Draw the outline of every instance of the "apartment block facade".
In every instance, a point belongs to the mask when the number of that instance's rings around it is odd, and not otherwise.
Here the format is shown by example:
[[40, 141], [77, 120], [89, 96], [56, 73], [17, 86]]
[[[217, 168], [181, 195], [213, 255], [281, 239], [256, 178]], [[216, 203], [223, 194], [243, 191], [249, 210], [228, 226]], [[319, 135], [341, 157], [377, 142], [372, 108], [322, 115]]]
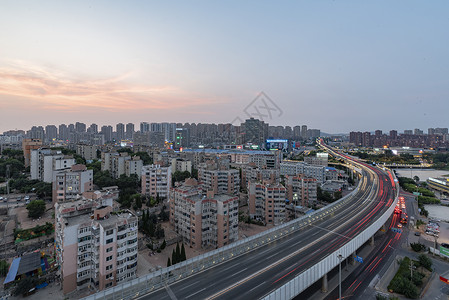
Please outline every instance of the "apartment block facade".
[[250, 217], [253, 219], [264, 222], [265, 224], [276, 225], [283, 224], [286, 220], [286, 216], [285, 203], [286, 191], [285, 187], [280, 184], [256, 183], [252, 181], [249, 185], [248, 194], [249, 209]]
[[150, 196], [154, 198], [158, 196], [164, 199], [168, 199], [171, 186], [171, 167], [162, 167], [159, 165], [155, 165], [151, 165], [143, 166], [141, 176], [141, 184], [142, 194]]
[[203, 168], [198, 169], [198, 175], [199, 183], [204, 192], [212, 190], [215, 194], [222, 194], [239, 195], [240, 189], [240, 174], [239, 170], [234, 169], [224, 170], [210, 170]]
[[221, 247], [238, 240], [238, 211], [239, 197], [231, 195], [222, 194], [216, 195], [211, 191], [204, 194], [194, 179], [188, 179], [184, 185], [172, 189], [170, 196], [170, 222], [176, 232], [182, 236], [185, 242], [195, 249], [204, 249]]
[[93, 189], [93, 170], [87, 170], [86, 165], [73, 165], [70, 170], [61, 171], [56, 173], [55, 174], [52, 185], [52, 197], [53, 203], [60, 202], [64, 202], [72, 200], [79, 198], [82, 193], [94, 190]]
[[31, 179], [36, 180], [40, 180], [48, 183], [52, 182], [54, 177], [54, 173], [65, 170], [69, 169], [76, 164], [75, 160], [72, 156], [68, 156], [64, 155], [59, 151], [52, 150], [50, 149], [43, 148], [31, 150], [30, 161], [30, 175]]
[[288, 175], [285, 177], [286, 193], [286, 197], [289, 201], [295, 205], [300, 205], [304, 207], [312, 205], [317, 203], [317, 180], [314, 178], [305, 176], [300, 174], [296, 176]]
[[283, 161], [280, 165], [280, 175], [286, 176], [287, 175], [294, 176], [300, 174], [304, 174], [305, 176], [314, 178], [320, 183], [324, 183], [326, 179], [326, 167], [318, 165], [310, 165], [300, 161]]
[[101, 153], [102, 158], [101, 167], [102, 171], [109, 171], [112, 177], [117, 179], [122, 175], [130, 176], [132, 174], [136, 174], [140, 178], [142, 172], [143, 162], [140, 157], [136, 156], [131, 157], [127, 152], [118, 153], [106, 152]]
[[138, 225], [138, 219], [132, 212], [112, 213], [111, 203], [105, 204], [103, 200], [88, 200], [84, 199], [73, 202], [65, 203], [56, 203], [55, 208], [55, 237], [56, 259], [60, 267], [60, 276], [62, 280], [62, 287], [64, 294], [90, 287], [96, 290], [101, 290], [114, 286], [118, 283], [136, 278], [138, 245], [137, 239]]

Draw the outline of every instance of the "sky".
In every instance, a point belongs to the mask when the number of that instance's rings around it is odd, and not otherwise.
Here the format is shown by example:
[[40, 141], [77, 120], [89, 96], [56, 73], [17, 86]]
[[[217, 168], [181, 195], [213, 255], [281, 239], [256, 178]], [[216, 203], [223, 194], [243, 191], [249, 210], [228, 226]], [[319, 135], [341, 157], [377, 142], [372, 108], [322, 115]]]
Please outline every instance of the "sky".
[[252, 116], [274, 125], [305, 125], [330, 133], [342, 133], [351, 131], [398, 130], [435, 127], [449, 127], [449, 1], [390, 1], [169, 1], [0, 1], [0, 132], [12, 129], [28, 129], [34, 125], [81, 123], [104, 125], [123, 123], [158, 122], [232, 123], [238, 125], [240, 121]]

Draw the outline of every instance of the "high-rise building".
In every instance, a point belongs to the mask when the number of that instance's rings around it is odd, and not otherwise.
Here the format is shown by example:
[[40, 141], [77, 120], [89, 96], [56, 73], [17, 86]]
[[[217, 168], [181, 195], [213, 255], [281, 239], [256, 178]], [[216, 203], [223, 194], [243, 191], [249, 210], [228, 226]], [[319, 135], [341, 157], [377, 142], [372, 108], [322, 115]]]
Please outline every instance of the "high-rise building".
[[423, 131], [417, 128], [414, 129], [414, 134], [417, 135], [423, 135]]
[[64, 140], [62, 141], [67, 141], [69, 137], [69, 132], [68, 128], [65, 124], [61, 124], [60, 126], [59, 124], [59, 136], [58, 134], [59, 139]]
[[123, 140], [125, 137], [125, 125], [122, 123], [118, 123], [116, 126], [116, 140], [119, 141]]
[[87, 130], [87, 132], [92, 133], [98, 133], [98, 125], [94, 123], [92, 123]]
[[248, 195], [249, 213], [251, 218], [271, 225], [278, 225], [283, 223], [286, 221], [285, 200], [286, 188], [280, 184], [270, 184], [250, 182], [249, 184]]
[[140, 125], [140, 133], [144, 133], [150, 131], [150, 124], [146, 122], [141, 122]]
[[113, 130], [112, 126], [108, 125], [107, 127], [106, 125], [101, 127], [101, 134], [105, 135], [104, 136], [105, 142], [111, 142], [113, 139]]
[[238, 240], [238, 213], [239, 197], [230, 195], [221, 194], [217, 195], [210, 191], [203, 195], [201, 190], [198, 186], [195, 179], [187, 179], [183, 185], [172, 189], [170, 196], [170, 222], [176, 232], [183, 237], [183, 240], [187, 242], [190, 247], [197, 249], [222, 247]]
[[255, 145], [261, 146], [265, 144], [265, 141], [268, 137], [268, 124], [263, 121], [252, 118], [245, 120], [245, 123], [240, 124], [243, 129], [243, 143], [249, 143]]
[[125, 138], [129, 140], [132, 140], [133, 139], [134, 131], [134, 124], [132, 123], [127, 123], [126, 126], [126, 131]]
[[308, 129], [307, 132], [307, 137], [311, 139], [314, 139], [320, 136], [321, 134], [320, 130], [318, 129]]
[[307, 137], [307, 132], [308, 128], [307, 130], [307, 125], [302, 125], [301, 128], [301, 136], [303, 139], [307, 139], [308, 135]]
[[412, 135], [413, 134], [413, 130], [404, 130], [404, 134], [407, 135]]
[[112, 213], [112, 200], [109, 195], [105, 195], [98, 199], [92, 200], [83, 199], [72, 202], [55, 204], [55, 240], [56, 258], [59, 268], [63, 293], [65, 294], [91, 286], [98, 290], [102, 290], [114, 286], [118, 283], [136, 278], [138, 249], [138, 218], [130, 211], [124, 211], [117, 213]]
[[190, 137], [189, 130], [186, 128], [176, 128], [176, 137], [174, 143], [174, 149], [178, 150], [182, 148], [186, 148], [190, 146]]
[[57, 138], [58, 136], [58, 131], [56, 126], [54, 125], [47, 125], [45, 128], [45, 137], [46, 141], [51, 141]]
[[75, 124], [75, 131], [81, 133], [87, 132], [86, 131], [86, 125], [85, 123], [77, 122]]
[[295, 139], [297, 139], [301, 137], [301, 127], [299, 126], [294, 126], [293, 131], [293, 135]]
[[397, 131], [395, 130], [391, 130], [389, 136], [390, 134], [390, 139], [394, 139], [393, 140], [397, 139]]
[[41, 126], [34, 126], [28, 131], [27, 132], [27, 137], [33, 139], [39, 139], [43, 141], [45, 137], [45, 132], [43, 127]]
[[170, 187], [171, 187], [171, 167], [162, 167], [159, 165], [147, 165], [142, 168], [141, 184], [142, 194], [150, 196], [154, 198], [159, 197], [163, 199], [168, 199]]

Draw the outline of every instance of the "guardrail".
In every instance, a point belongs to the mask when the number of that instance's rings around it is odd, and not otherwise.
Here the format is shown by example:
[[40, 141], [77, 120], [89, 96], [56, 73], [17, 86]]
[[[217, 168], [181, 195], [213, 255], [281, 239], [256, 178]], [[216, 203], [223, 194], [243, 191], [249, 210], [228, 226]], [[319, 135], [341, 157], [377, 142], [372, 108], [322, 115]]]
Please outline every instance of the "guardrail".
[[277, 240], [305, 227], [333, 212], [349, 202], [354, 194], [359, 190], [362, 181], [360, 180], [358, 186], [354, 191], [337, 201], [314, 212], [250, 237], [244, 239], [204, 254], [192, 258], [185, 261], [149, 274], [96, 293], [81, 299], [87, 300], [102, 299], [106, 300], [111, 299], [130, 299], [151, 292], [202, 271], [239, 256], [254, 250], [262, 246]]
[[[399, 194], [399, 187], [396, 191], [395, 201], [393, 201], [391, 206], [387, 209], [383, 215], [357, 236], [339, 249], [330, 254], [318, 263], [298, 275], [293, 279], [285, 284], [264, 297], [263, 300], [278, 300], [291, 299], [295, 297], [321, 278], [340, 263], [337, 255], [342, 255], [345, 259], [351, 255], [378, 231], [393, 213], [395, 207], [395, 203], [397, 203]], [[391, 172], [393, 175], [395, 178], [394, 172]]]

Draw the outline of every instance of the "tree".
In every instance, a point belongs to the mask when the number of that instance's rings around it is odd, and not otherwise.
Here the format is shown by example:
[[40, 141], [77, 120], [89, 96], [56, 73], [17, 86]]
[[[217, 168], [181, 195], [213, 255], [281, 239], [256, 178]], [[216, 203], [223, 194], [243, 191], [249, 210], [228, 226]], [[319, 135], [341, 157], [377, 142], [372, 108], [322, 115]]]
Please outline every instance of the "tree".
[[28, 217], [35, 219], [41, 216], [45, 213], [46, 205], [45, 207], [45, 202], [42, 200], [33, 200], [35, 201], [31, 201], [26, 207], [28, 211]]
[[420, 178], [419, 177], [415, 175], [413, 178], [413, 179], [417, 184], [420, 180]]
[[179, 245], [179, 243], [178, 241], [176, 248], [176, 254], [177, 262], [178, 262], [182, 261], [181, 257], [181, 253]]
[[432, 270], [432, 260], [424, 254], [422, 254], [418, 256], [419, 264], [423, 267], [430, 271]]
[[183, 243], [182, 242], [181, 253], [181, 261], [185, 261], [187, 259], [186, 256], [185, 248]]
[[168, 257], [167, 263], [167, 267], [170, 267], [171, 265], [170, 257]]
[[177, 260], [175, 248], [174, 250], [173, 248], [172, 253], [172, 264], [174, 265], [178, 262]]

